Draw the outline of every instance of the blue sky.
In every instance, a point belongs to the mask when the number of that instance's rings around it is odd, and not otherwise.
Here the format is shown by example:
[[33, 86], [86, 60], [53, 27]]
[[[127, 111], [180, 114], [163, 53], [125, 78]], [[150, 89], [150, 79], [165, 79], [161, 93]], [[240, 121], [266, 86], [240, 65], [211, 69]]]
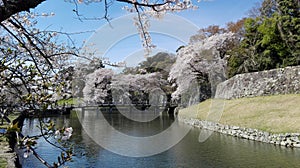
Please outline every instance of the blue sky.
[[[57, 30], [67, 32], [84, 32], [88, 31], [88, 33], [84, 33], [72, 36], [75, 41], [79, 46], [83, 40], [89, 40], [93, 34], [91, 31], [95, 31], [108, 24], [106, 20], [86, 20], [80, 21], [72, 10], [77, 8], [73, 3], [67, 2], [63, 0], [49, 0], [44, 2], [32, 11], [39, 13], [47, 13], [54, 12], [55, 16], [49, 18], [42, 17], [38, 18], [38, 27], [42, 29], [53, 30]], [[183, 11], [175, 14], [189, 21], [199, 28], [206, 27], [210, 25], [219, 25], [223, 26], [228, 22], [237, 20], [247, 16], [247, 12], [257, 3], [262, 0], [203, 0], [198, 3], [195, 3], [200, 9]], [[139, 52], [142, 49], [140, 40], [137, 34], [133, 34], [121, 40], [106, 51], [101, 51], [104, 57], [108, 57], [113, 62], [123, 61], [130, 54]], [[169, 36], [158, 34], [153, 34], [153, 38], [154, 44], [167, 51], [174, 52], [180, 45], [185, 44]], [[78, 4], [79, 13], [89, 18], [100, 17], [104, 14], [104, 7], [103, 3], [92, 3], [88, 4]], [[127, 4], [116, 2], [109, 8], [109, 15], [113, 20], [128, 14], [126, 11], [122, 10], [122, 7]], [[107, 35], [98, 40], [102, 44], [111, 37]], [[128, 25], [118, 24], [117, 23], [112, 26], [121, 28]], [[174, 30], [174, 26], [169, 28]]]

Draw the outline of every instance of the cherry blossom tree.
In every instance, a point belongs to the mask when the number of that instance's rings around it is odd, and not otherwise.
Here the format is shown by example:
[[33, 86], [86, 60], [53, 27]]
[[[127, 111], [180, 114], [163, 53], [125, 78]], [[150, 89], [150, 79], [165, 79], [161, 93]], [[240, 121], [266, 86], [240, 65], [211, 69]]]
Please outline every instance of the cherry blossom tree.
[[167, 80], [163, 79], [161, 73], [135, 74], [122, 74], [114, 75], [112, 70], [103, 68], [95, 71], [87, 76], [85, 86], [83, 90], [83, 98], [85, 102], [89, 103], [98, 104], [104, 103], [123, 104], [161, 104], [166, 101], [166, 94], [164, 90], [164, 86], [168, 84]]
[[71, 87], [73, 97], [83, 97], [83, 90], [85, 86], [86, 83], [88, 83], [86, 80], [88, 79], [85, 77], [94, 72], [98, 69], [103, 68], [105, 67], [101, 58], [93, 57], [91, 58], [85, 58], [77, 60], [74, 65], [72, 73], [72, 80], [70, 81], [72, 88]]
[[36, 23], [33, 18], [35, 16], [28, 14], [18, 14], [9, 19], [0, 23], [1, 35], [0, 57], [1, 63], [0, 76], [1, 80], [0, 84], [2, 88], [9, 87], [15, 91], [7, 94], [15, 94], [22, 103], [31, 106], [38, 106], [41, 108], [45, 108], [50, 103], [49, 101], [53, 95], [64, 83], [57, 79], [63, 79], [62, 77], [58, 78], [58, 72], [63, 69], [67, 63], [67, 61], [71, 55], [76, 55], [76, 51], [62, 43], [57, 43], [55, 39], [56, 39], [58, 35], [57, 32], [53, 32], [41, 31], [35, 28], [34, 27]]
[[96, 104], [102, 103], [106, 103], [107, 101], [107, 97], [109, 96], [110, 90], [110, 85], [113, 74], [113, 71], [110, 69], [101, 68], [96, 70], [92, 73], [88, 74], [86, 77], [85, 86], [83, 89], [83, 95], [84, 101], [88, 102], [89, 103], [98, 103]]
[[[139, 74], [131, 75], [133, 74], [122, 75], [118, 75], [113, 78], [112, 83], [112, 88], [114, 92], [114, 101], [118, 102], [123, 101], [124, 103], [141, 104], [149, 104], [153, 103], [154, 100], [150, 100], [149, 97], [151, 93], [158, 93], [162, 95], [162, 97], [157, 97], [156, 103], [162, 103], [162, 102], [165, 97], [165, 92], [162, 87], [168, 84], [168, 82], [162, 78], [162, 74], [160, 73], [148, 73], [146, 74]], [[121, 99], [124, 99], [121, 95], [125, 96], [125, 99], [128, 102], [125, 102]], [[120, 91], [120, 89], [122, 94], [117, 93], [116, 91]]]
[[[59, 32], [43, 31], [35, 28], [36, 21], [34, 19], [36, 15], [28, 13], [21, 13], [10, 17], [10, 18], [0, 23], [0, 30], [1, 34], [0, 43], [0, 81], [1, 95], [6, 95], [6, 100], [2, 102], [3, 105], [10, 106], [19, 107], [18, 110], [22, 111], [21, 115], [32, 110], [44, 110], [55, 101], [55, 94], [64, 94], [66, 85], [64, 81], [68, 74], [59, 73], [68, 65], [68, 60], [70, 56], [77, 55], [77, 51], [71, 46], [56, 41], [60, 33]], [[7, 131], [9, 135], [19, 135], [15, 138], [20, 142], [21, 147], [25, 147], [24, 157], [27, 157], [31, 153], [37, 157], [40, 161], [48, 167], [54, 167], [37, 154], [32, 146], [34, 146], [36, 137], [31, 137], [23, 136], [19, 129], [17, 127], [18, 123], [9, 127]], [[61, 151], [68, 156], [61, 157], [55, 165], [60, 166], [66, 161], [70, 159], [71, 152], [60, 146], [52, 143], [49, 139], [54, 137], [55, 128], [53, 123], [46, 123], [42, 120], [40, 120], [39, 126], [42, 135], [38, 136], [43, 138], [48, 142], [61, 149]], [[72, 134], [68, 134], [68, 139]]]
[[[226, 67], [227, 63], [226, 58], [226, 51], [228, 51], [231, 43], [235, 41], [236, 37], [234, 33], [228, 32], [230, 33], [216, 34], [211, 36], [201, 41], [180, 48], [177, 52], [177, 59], [170, 72], [168, 80], [174, 82], [174, 86], [178, 86], [176, 90], [172, 95], [173, 100], [181, 100], [182, 105], [186, 106], [186, 105], [197, 102], [202, 101], [214, 95], [215, 88], [218, 83], [226, 78]], [[198, 94], [194, 95], [196, 91]]]

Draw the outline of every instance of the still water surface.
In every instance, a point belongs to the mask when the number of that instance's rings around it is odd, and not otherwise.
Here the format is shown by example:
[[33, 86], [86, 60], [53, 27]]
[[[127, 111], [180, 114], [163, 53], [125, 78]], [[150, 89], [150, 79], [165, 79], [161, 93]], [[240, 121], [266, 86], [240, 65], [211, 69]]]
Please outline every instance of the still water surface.
[[[170, 149], [162, 153], [153, 156], [145, 157], [128, 157], [119, 155], [106, 150], [93, 141], [87, 134], [82, 127], [77, 116], [77, 112], [73, 112], [69, 115], [46, 118], [53, 120], [59, 126], [70, 126], [74, 129], [72, 137], [70, 140], [74, 145], [75, 156], [72, 157], [72, 161], [66, 164], [67, 167], [84, 168], [185, 168], [234, 167], [284, 167], [300, 167], [300, 150], [275, 146], [224, 135], [217, 133], [213, 133], [211, 137], [202, 143], [197, 142], [200, 131], [198, 128], [192, 128], [182, 141]], [[120, 131], [129, 135], [138, 136], [147, 136], [154, 135], [168, 128], [174, 120], [166, 115], [162, 115], [151, 122], [143, 123], [133, 122], [124, 117], [120, 114], [112, 114], [108, 113], [104, 110], [102, 110], [107, 121], [115, 128]], [[36, 150], [43, 158], [51, 163], [56, 162], [59, 155], [59, 150], [46, 143], [43, 139], [39, 139]], [[38, 124], [38, 119], [27, 119], [24, 121], [23, 134], [35, 135], [39, 133], [39, 129], [35, 126]], [[20, 162], [24, 168], [33, 168], [44, 167], [32, 154], [28, 159], [21, 158]]]

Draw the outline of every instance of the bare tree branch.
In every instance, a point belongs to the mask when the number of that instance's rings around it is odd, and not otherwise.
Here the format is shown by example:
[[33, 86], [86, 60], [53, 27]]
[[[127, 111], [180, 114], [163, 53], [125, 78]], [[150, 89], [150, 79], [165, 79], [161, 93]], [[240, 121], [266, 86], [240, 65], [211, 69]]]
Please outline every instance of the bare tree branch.
[[141, 3], [136, 1], [124, 0], [117, 0], [115, 1], [122, 2], [123, 2], [135, 5], [136, 6], [140, 6], [147, 7], [151, 8], [156, 11], [155, 7], [162, 6], [169, 3], [172, 3], [172, 1], [166, 1], [162, 3], [156, 3], [152, 4], [146, 3]]
[[141, 16], [141, 14], [139, 10], [137, 5], [134, 5], [136, 11], [138, 16], [138, 21], [140, 25], [142, 36], [143, 34], [144, 43], [145, 41], [145, 46], [150, 48], [150, 44], [148, 43], [146, 31], [145, 31]]
[[[46, 0], [3, 0], [3, 3], [1, 7], [0, 5], [0, 22], [1, 22], [7, 19], [11, 16], [19, 12], [26, 11], [30, 12], [28, 11], [32, 8], [34, 8]], [[159, 11], [155, 7], [162, 6], [169, 3], [174, 3], [171, 1], [167, 1], [160, 3], [152, 3], [154, 4], [147, 3], [143, 3], [135, 1], [125, 0], [117, 0], [115, 1], [132, 4], [138, 6], [151, 8], [155, 11]], [[104, 19], [109, 20], [108, 13], [108, 9], [110, 5], [111, 7], [112, 2], [110, 2], [107, 0], [104, 1], [105, 9], [105, 13], [103, 17], [100, 19]], [[74, 11], [81, 21], [81, 19], [87, 20], [91, 20], [91, 18], [82, 18], [78, 11], [77, 3], [78, 2], [74, 1], [76, 8]], [[96, 18], [92, 19], [95, 20]]]

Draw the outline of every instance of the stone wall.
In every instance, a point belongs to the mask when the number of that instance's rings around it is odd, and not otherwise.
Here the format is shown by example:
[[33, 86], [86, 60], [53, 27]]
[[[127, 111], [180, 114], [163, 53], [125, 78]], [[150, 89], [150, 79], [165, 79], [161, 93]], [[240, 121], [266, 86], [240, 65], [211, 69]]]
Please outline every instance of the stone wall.
[[295, 66], [293, 67], [288, 67], [265, 71], [251, 73], [241, 74], [235, 76], [219, 84], [216, 91], [215, 98], [219, 98], [230, 99], [245, 97], [251, 97], [271, 95], [278, 94], [300, 94], [300, 66]]
[[267, 143], [276, 145], [280, 146], [300, 148], [300, 133], [292, 133], [278, 134], [274, 134], [267, 132], [255, 129], [249, 128], [245, 128], [236, 126], [224, 125], [217, 123], [190, 118], [185, 118], [179, 117], [178, 120], [192, 126], [213, 131], [232, 136], [250, 140]]

